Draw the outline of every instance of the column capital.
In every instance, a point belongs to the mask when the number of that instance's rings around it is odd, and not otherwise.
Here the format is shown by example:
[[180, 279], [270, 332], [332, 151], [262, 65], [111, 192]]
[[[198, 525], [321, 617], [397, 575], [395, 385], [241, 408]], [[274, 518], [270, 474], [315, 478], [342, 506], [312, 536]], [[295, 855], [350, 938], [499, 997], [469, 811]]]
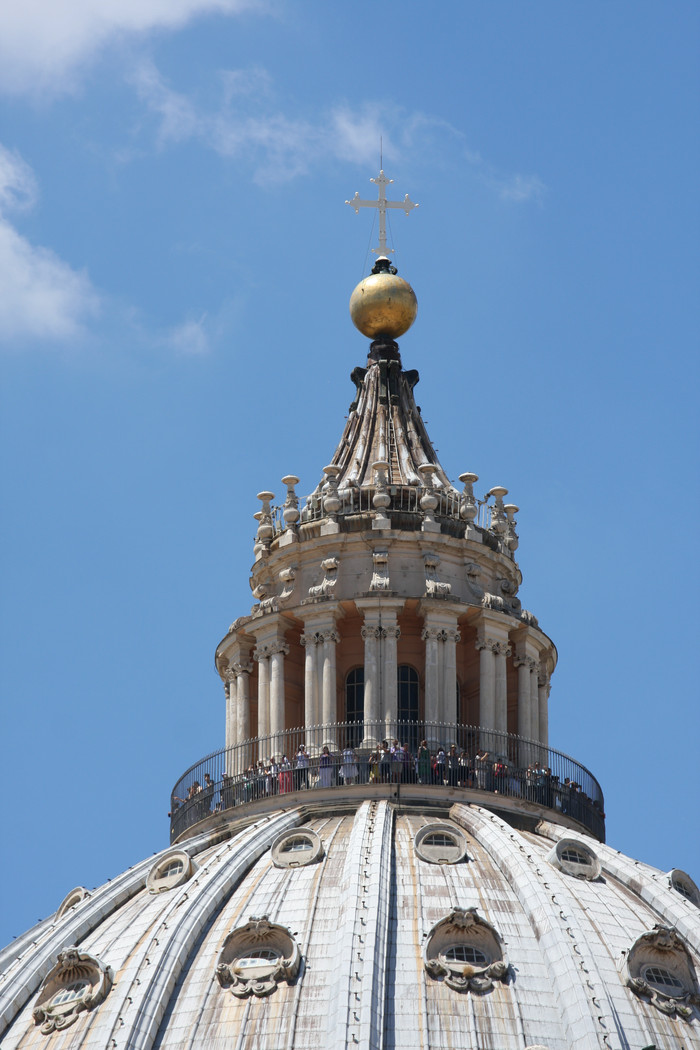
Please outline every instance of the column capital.
[[229, 666], [220, 672], [223, 680], [225, 684], [229, 685], [233, 683], [237, 679], [237, 674], [233, 666]]
[[401, 630], [398, 625], [394, 626], [393, 625], [388, 628], [381, 626], [376, 627], [375, 630], [376, 637], [381, 638], [392, 638], [398, 640], [401, 634]]
[[332, 642], [337, 644], [340, 640], [340, 634], [335, 630], [325, 630], [327, 631], [318, 632], [318, 641], [323, 643], [328, 642]]
[[289, 645], [283, 642], [273, 642], [269, 644], [258, 645], [253, 653], [253, 659], [257, 661], [280, 653], [284, 655], [288, 654], [290, 650]]
[[252, 661], [248, 660], [246, 661], [238, 661], [233, 664], [232, 668], [236, 678], [242, 675], [249, 674], [253, 671], [253, 665]]
[[516, 654], [513, 661], [514, 666], [518, 667], [522, 666], [527, 667], [530, 672], [535, 671], [539, 672], [540, 666], [539, 661], [520, 652], [516, 648]]
[[316, 646], [321, 640], [321, 635], [317, 632], [315, 633], [302, 633], [299, 640], [301, 645], [304, 647]]
[[434, 640], [439, 640], [443, 632], [441, 628], [434, 626], [423, 628], [421, 632], [421, 638], [423, 641]]

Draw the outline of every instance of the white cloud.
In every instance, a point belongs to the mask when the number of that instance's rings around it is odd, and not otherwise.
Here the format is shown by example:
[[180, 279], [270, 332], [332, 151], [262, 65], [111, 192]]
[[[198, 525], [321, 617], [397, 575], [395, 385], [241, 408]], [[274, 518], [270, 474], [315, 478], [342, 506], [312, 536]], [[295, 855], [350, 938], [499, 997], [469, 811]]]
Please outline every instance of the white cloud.
[[0, 146], [0, 341], [9, 343], [31, 338], [62, 340], [80, 335], [85, 320], [98, 310], [99, 300], [86, 275], [76, 271], [49, 249], [33, 245], [16, 230], [7, 217], [7, 211], [30, 208], [36, 199], [36, 182], [32, 171], [19, 155]]
[[204, 326], [206, 315], [202, 315], [199, 321], [188, 320], [170, 330], [164, 340], [166, 344], [181, 354], [190, 355], [201, 355], [207, 353], [210, 347], [209, 338]]
[[311, 167], [329, 158], [373, 167], [378, 164], [381, 140], [384, 160], [394, 164], [405, 154], [439, 152], [446, 136], [459, 143], [463, 159], [474, 171], [476, 176], [506, 200], [516, 202], [541, 200], [546, 188], [537, 175], [507, 174], [493, 167], [477, 152], [468, 148], [463, 133], [441, 118], [420, 112], [409, 114], [390, 103], [369, 103], [355, 109], [346, 104], [338, 105], [313, 120], [287, 116], [280, 108], [269, 73], [257, 67], [220, 73], [223, 87], [221, 104], [214, 110], [199, 109], [191, 99], [171, 88], [151, 61], [142, 61], [130, 77], [147, 109], [157, 118], [156, 141], [160, 147], [193, 139], [225, 157], [240, 159], [252, 167], [254, 180], [260, 183], [279, 183], [310, 171]]
[[47, 92], [60, 92], [73, 89], [78, 74], [107, 45], [130, 37], [141, 36], [156, 29], [178, 29], [197, 16], [216, 13], [230, 15], [252, 8], [267, 6], [259, 0], [23, 0], [16, 2], [5, 0], [0, 6], [0, 89], [12, 94], [28, 93], [39, 96]]

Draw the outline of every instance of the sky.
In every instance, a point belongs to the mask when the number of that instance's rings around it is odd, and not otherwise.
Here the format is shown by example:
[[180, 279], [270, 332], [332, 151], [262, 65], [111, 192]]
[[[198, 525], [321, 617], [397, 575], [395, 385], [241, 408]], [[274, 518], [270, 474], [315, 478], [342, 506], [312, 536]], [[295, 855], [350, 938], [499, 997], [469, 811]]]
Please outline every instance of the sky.
[[338, 442], [354, 389], [348, 373], [366, 360], [367, 342], [350, 324], [347, 299], [371, 265], [372, 215], [344, 206], [356, 191], [370, 195], [382, 145], [390, 197], [410, 195], [420, 208], [390, 216], [394, 261], [419, 298], [418, 320], [401, 341], [403, 364], [421, 371], [417, 399], [447, 475], [479, 473], [478, 495], [501, 483], [517, 505], [523, 607], [533, 610], [560, 653], [550, 700], [550, 743], [590, 768], [605, 790], [609, 843], [665, 871], [679, 866], [700, 881], [697, 799], [698, 687], [697, 428], [699, 244], [700, 8], [695, 2], [461, 2], [339, 5], [315, 0], [17, 0], [0, 6], [0, 307], [2, 554], [2, 766], [5, 788], [0, 944], [52, 913], [73, 886], [95, 887], [168, 843], [169, 790], [187, 766], [224, 744], [224, 695], [213, 665], [215, 647], [235, 617], [248, 613], [256, 494], [295, 472], [302, 495], [312, 490]]

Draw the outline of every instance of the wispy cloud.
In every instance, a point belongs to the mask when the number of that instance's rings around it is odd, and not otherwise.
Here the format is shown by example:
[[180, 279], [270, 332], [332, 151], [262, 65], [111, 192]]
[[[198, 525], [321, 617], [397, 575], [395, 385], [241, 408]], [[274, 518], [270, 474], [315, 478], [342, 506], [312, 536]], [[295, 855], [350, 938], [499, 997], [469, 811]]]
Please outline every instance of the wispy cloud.
[[30, 94], [40, 98], [48, 93], [61, 93], [75, 89], [81, 73], [105, 47], [144, 35], [155, 30], [177, 30], [196, 17], [209, 14], [233, 15], [249, 9], [265, 10], [269, 5], [265, 0], [59, 0], [23, 0], [19, 3], [7, 2], [0, 4], [0, 91], [12, 94]]
[[173, 328], [167, 333], [163, 341], [165, 345], [183, 355], [194, 356], [205, 354], [209, 351], [210, 347], [209, 337], [205, 327], [206, 315], [203, 315], [198, 321], [188, 320]]
[[155, 141], [159, 148], [193, 139], [222, 156], [242, 161], [251, 168], [253, 179], [260, 183], [281, 183], [306, 173], [321, 161], [330, 159], [372, 166], [376, 165], [381, 137], [385, 161], [394, 164], [404, 155], [440, 150], [447, 138], [457, 144], [464, 161], [480, 179], [506, 201], [519, 202], [542, 199], [546, 187], [537, 175], [511, 174], [498, 170], [467, 145], [464, 134], [444, 119], [422, 112], [408, 113], [390, 102], [374, 102], [355, 107], [342, 102], [310, 118], [286, 114], [269, 73], [259, 67], [221, 72], [222, 92], [219, 104], [213, 110], [198, 106], [194, 100], [171, 87], [150, 59], [141, 61], [129, 76], [141, 99], [156, 120]]
[[33, 171], [18, 154], [0, 146], [0, 342], [9, 346], [31, 338], [63, 340], [80, 335], [86, 320], [98, 311], [99, 299], [86, 274], [78, 272], [48, 248], [32, 245], [9, 221], [8, 212], [25, 210], [32, 207], [36, 199], [37, 186]]

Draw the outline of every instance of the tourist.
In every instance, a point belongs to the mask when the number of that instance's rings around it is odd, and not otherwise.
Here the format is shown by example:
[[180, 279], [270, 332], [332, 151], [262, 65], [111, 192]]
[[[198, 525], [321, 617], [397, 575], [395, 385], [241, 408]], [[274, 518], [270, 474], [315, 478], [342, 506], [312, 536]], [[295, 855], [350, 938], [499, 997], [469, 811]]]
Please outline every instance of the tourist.
[[341, 772], [345, 785], [354, 785], [358, 776], [357, 756], [354, 750], [348, 746], [343, 750]]
[[418, 779], [421, 784], [429, 784], [431, 781], [431, 754], [426, 740], [422, 740], [419, 747], [417, 759], [417, 769]]
[[295, 785], [297, 789], [309, 787], [309, 771], [310, 761], [304, 745], [302, 744], [298, 748], [295, 760], [295, 769], [294, 773], [295, 779]]
[[333, 764], [333, 760], [327, 745], [323, 745], [322, 752], [319, 761], [319, 775], [318, 786], [322, 788], [328, 788], [332, 786]]

